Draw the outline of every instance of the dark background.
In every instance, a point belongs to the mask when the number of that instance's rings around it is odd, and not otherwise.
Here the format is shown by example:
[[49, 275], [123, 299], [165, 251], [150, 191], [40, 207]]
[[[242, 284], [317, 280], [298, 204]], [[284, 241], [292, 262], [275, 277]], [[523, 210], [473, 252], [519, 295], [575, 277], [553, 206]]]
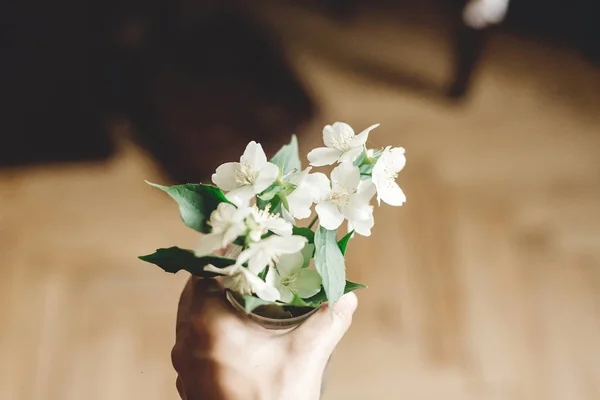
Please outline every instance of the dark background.
[[[4, 3], [0, 15], [2, 59], [0, 65], [0, 85], [3, 102], [1, 124], [0, 163], [9, 166], [45, 162], [100, 159], [110, 156], [114, 148], [109, 122], [124, 118], [132, 123], [137, 141], [147, 147], [174, 181], [200, 180], [225, 156], [226, 147], [235, 153], [251, 138], [260, 140], [270, 151], [284, 142], [281, 132], [291, 132], [308, 121], [319, 111], [287, 63], [278, 38], [242, 2], [230, 1], [43, 1]], [[429, 1], [423, 2], [393, 1], [314, 1], [298, 2], [341, 24], [349, 24], [364, 12], [376, 7], [400, 15], [409, 14], [425, 25], [431, 15], [444, 24], [448, 46], [447, 82], [432, 89], [441, 97], [463, 102], [476, 82], [476, 71], [485, 52], [487, 38], [500, 29], [523, 37], [576, 49], [593, 64], [600, 59], [600, 14], [597, 0], [514, 0], [501, 27], [479, 32], [461, 27], [460, 12], [463, 2]], [[268, 2], [257, 7], [269, 7]]]

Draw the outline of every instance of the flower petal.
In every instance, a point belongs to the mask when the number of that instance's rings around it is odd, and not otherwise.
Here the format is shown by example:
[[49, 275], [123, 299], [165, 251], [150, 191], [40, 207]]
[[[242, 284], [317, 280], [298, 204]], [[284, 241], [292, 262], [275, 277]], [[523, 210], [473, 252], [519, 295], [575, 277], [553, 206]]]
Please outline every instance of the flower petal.
[[270, 262], [273, 254], [269, 253], [268, 250], [261, 246], [262, 242], [258, 242], [250, 245], [250, 247], [242, 251], [236, 260], [236, 264], [241, 265], [248, 262], [248, 268], [252, 273], [257, 274], [261, 272]]
[[[275, 253], [263, 248], [257, 248], [252, 255], [248, 261], [248, 269], [254, 274], [258, 274], [263, 271], [266, 266], [270, 264]], [[238, 257], [238, 262], [243, 254], [244, 252]], [[251, 250], [248, 249], [244, 251]]]
[[280, 290], [282, 286], [281, 278], [278, 272], [273, 268], [269, 268], [265, 277], [265, 282], [269, 285], [274, 287]]
[[307, 243], [301, 251], [301, 253], [303, 257], [303, 261], [302, 268], [305, 268], [309, 266], [313, 255], [315, 251], [315, 245], [310, 243]]
[[344, 142], [346, 138], [346, 140], [350, 139], [354, 136], [354, 132], [352, 128], [347, 124], [342, 122], [337, 122], [332, 125], [326, 125], [323, 129], [323, 140], [326, 146], [330, 148], [339, 148], [340, 143]]
[[297, 253], [286, 254], [282, 255], [279, 260], [276, 266], [278, 272], [281, 278], [285, 278], [299, 272], [302, 268], [303, 262], [304, 264], [304, 259], [301, 252], [295, 252]]
[[247, 205], [255, 194], [252, 186], [246, 185], [233, 190], [229, 192], [225, 195], [226, 198], [237, 206], [242, 207]]
[[312, 206], [313, 202], [312, 196], [310, 194], [307, 190], [298, 190], [298, 189], [287, 196], [289, 211], [295, 218], [300, 219], [308, 218], [311, 213], [310, 207]]
[[[293, 225], [295, 225], [295, 221], [294, 217], [288, 209], [284, 206], [282, 206], [281, 209], [281, 214], [284, 219], [285, 220]], [[289, 197], [288, 199], [288, 207], [289, 205]]]
[[256, 243], [250, 245], [250, 247], [242, 252], [237, 259], [237, 264], [241, 265], [248, 262], [248, 267], [251, 272], [255, 274], [259, 273], [268, 265], [272, 262], [273, 258], [280, 255], [298, 252], [303, 248], [307, 241], [305, 237], [296, 235], [288, 236], [282, 236], [272, 235], [265, 239]]
[[302, 186], [302, 190], [306, 187], [308, 191], [309, 191], [313, 201], [317, 202], [325, 198], [330, 194], [331, 190], [331, 183], [329, 179], [325, 174], [321, 173], [313, 173], [315, 174], [310, 174], [306, 177]]
[[299, 274], [298, 279], [296, 282], [297, 295], [302, 298], [307, 298], [316, 295], [321, 289], [322, 282], [322, 278], [316, 270], [308, 269], [302, 269]]
[[359, 220], [367, 219], [372, 213], [372, 207], [367, 203], [360, 203], [355, 201], [351, 201], [348, 206], [343, 209], [342, 213], [346, 219], [354, 221]]
[[316, 212], [319, 217], [319, 223], [325, 228], [329, 230], [335, 230], [340, 226], [344, 219], [344, 217], [335, 204], [330, 201], [324, 201], [317, 204], [315, 208]]
[[360, 182], [358, 186], [356, 194], [352, 196], [347, 206], [343, 211], [344, 216], [348, 219], [357, 220], [368, 218], [368, 214], [372, 214], [372, 209], [369, 203], [371, 199], [376, 193], [376, 188], [371, 179], [368, 179]]
[[257, 250], [252, 247], [255, 245], [250, 245], [250, 247], [242, 251], [238, 256], [236, 260], [236, 264], [241, 266], [245, 263], [255, 254]]
[[237, 221], [241, 221], [241, 218], [235, 218], [237, 210], [236, 206], [227, 202], [220, 202], [217, 207], [210, 215], [210, 220], [212, 228], [212, 233], [222, 233], [226, 231], [230, 226], [232, 222]]
[[308, 167], [303, 170], [294, 172], [288, 175], [286, 180], [291, 183], [297, 186], [301, 184], [308, 175], [311, 170], [312, 170], [312, 167]]
[[[346, 123], [342, 122], [335, 122], [332, 126], [336, 133], [337, 138], [342, 140], [340, 141], [342, 142], [348, 143], [355, 137], [355, 133], [352, 127]], [[336, 147], [335, 145], [331, 147]]]
[[[354, 227], [354, 226], [351, 221], [348, 221], [347, 224], [347, 232], [349, 233], [356, 229]], [[353, 233], [350, 238], [353, 239], [355, 235], [355, 233]]]
[[252, 141], [247, 145], [243, 154], [240, 159], [240, 162], [250, 165], [254, 171], [258, 171], [263, 168], [267, 161], [266, 155], [261, 145], [255, 142], [256, 141]]
[[[363, 236], [370, 236], [372, 227], [374, 226], [373, 207], [368, 203], [363, 203], [358, 208], [353, 210], [352, 215], [347, 215], [348, 223], [348, 231], [354, 230], [357, 233]], [[369, 181], [364, 181], [360, 184], [367, 182], [368, 188], [363, 186], [361, 195], [365, 192], [367, 192], [367, 198], [370, 200], [373, 185]], [[360, 197], [357, 193], [356, 198]]]
[[374, 184], [371, 179], [367, 179], [360, 182], [357, 190], [356, 197], [358, 201], [365, 202], [369, 203], [376, 192], [376, 188]]
[[308, 218], [311, 214], [311, 207], [314, 202], [320, 201], [328, 196], [331, 191], [330, 182], [328, 178], [323, 173], [307, 174], [303, 180], [298, 186], [287, 198], [289, 209], [295, 218], [301, 219]]
[[254, 191], [256, 194], [260, 193], [266, 189], [277, 180], [280, 171], [278, 166], [269, 162], [264, 164], [264, 165], [260, 170], [254, 184]]
[[331, 125], [326, 125], [323, 129], [322, 133], [323, 135], [323, 141], [325, 145], [329, 148], [335, 148], [339, 134], [338, 133]]
[[289, 303], [293, 301], [294, 295], [291, 290], [287, 287], [286, 286], [282, 286], [279, 290], [280, 296], [279, 300], [284, 303]]
[[240, 267], [237, 265], [233, 265], [223, 268], [218, 268], [211, 264], [207, 264], [209, 265], [204, 266], [204, 271], [209, 272], [211, 272], [223, 275], [228, 276], [234, 275], [238, 270]]
[[360, 172], [359, 168], [355, 166], [350, 163], [343, 163], [332, 170], [331, 174], [331, 178], [332, 184], [335, 189], [335, 185], [340, 185], [350, 192], [356, 190], [360, 182]]
[[205, 234], [201, 239], [199, 243], [194, 252], [196, 256], [200, 257], [212, 253], [216, 250], [222, 248], [223, 234]]
[[371, 126], [364, 130], [360, 133], [355, 136], [351, 143], [351, 147], [360, 147], [364, 146], [368, 138], [369, 132], [374, 129], [378, 127], [380, 124], [376, 124]]
[[366, 219], [362, 220], [354, 220], [350, 223], [349, 221], [349, 229], [354, 229], [356, 233], [365, 236], [371, 236], [371, 230], [374, 225], [374, 220], [372, 212], [370, 217]]
[[276, 301], [280, 299], [280, 294], [278, 290], [273, 286], [269, 285], [247, 269], [242, 267], [241, 270], [245, 278], [251, 287], [253, 292], [260, 298], [267, 301]]
[[265, 227], [272, 232], [282, 236], [287, 236], [292, 234], [292, 224], [286, 221], [282, 218], [270, 218], [265, 221], [264, 224]]
[[317, 148], [308, 153], [307, 157], [309, 161], [312, 166], [319, 166], [330, 165], [334, 163], [338, 160], [342, 153], [340, 150], [324, 147], [320, 147], [322, 148]]
[[398, 172], [402, 170], [406, 163], [405, 149], [401, 147], [397, 148], [394, 148], [389, 151], [389, 157], [390, 159], [389, 164], [391, 164], [393, 169]]
[[235, 189], [240, 186], [236, 179], [237, 177], [237, 172], [240, 166], [240, 164], [236, 162], [229, 162], [221, 165], [217, 168], [215, 172], [212, 176], [212, 182], [220, 188], [225, 191], [230, 191]]
[[347, 163], [352, 163], [360, 156], [363, 151], [363, 147], [361, 146], [359, 147], [352, 147], [346, 151], [342, 154], [339, 160], [342, 163], [349, 162]]
[[400, 206], [406, 202], [406, 196], [398, 185], [395, 182], [389, 181], [379, 187], [378, 188], [378, 197], [386, 203], [393, 206]]
[[246, 227], [244, 223], [240, 221], [241, 222], [236, 222], [231, 224], [229, 228], [223, 233], [222, 244], [223, 248], [234, 241], [238, 236], [242, 235]]
[[298, 252], [302, 249], [307, 242], [307, 240], [305, 237], [297, 235], [287, 236], [277, 236], [273, 235], [263, 240], [261, 243], [264, 246], [269, 247], [277, 254], [288, 254]]
[[376, 166], [379, 165], [379, 169], [382, 170], [388, 169], [397, 173], [403, 169], [406, 163], [405, 149], [401, 147], [395, 148], [391, 148], [391, 146], [387, 146], [383, 151], [381, 155], [377, 161]]

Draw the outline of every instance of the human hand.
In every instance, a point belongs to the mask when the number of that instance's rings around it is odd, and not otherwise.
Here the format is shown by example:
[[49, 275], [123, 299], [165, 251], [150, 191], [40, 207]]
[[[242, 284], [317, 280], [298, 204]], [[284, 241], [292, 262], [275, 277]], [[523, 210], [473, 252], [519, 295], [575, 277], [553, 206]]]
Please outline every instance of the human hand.
[[332, 315], [325, 305], [300, 326], [292, 330], [268, 330], [245, 318], [233, 309], [227, 302], [221, 286], [217, 280], [192, 277], [187, 283], [181, 296], [177, 315], [176, 342], [172, 352], [172, 362], [178, 374], [177, 387], [182, 400], [319, 400], [323, 373], [330, 355], [349, 327], [357, 304], [357, 296], [353, 293], [346, 294], [334, 305]]

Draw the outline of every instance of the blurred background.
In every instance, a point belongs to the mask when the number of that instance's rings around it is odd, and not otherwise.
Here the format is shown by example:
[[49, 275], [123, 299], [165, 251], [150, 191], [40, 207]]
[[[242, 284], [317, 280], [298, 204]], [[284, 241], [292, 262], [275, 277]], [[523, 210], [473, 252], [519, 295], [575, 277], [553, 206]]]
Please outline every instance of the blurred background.
[[3, 3], [0, 15], [0, 93], [4, 99], [0, 121], [0, 400], [177, 399], [170, 359], [177, 300], [186, 275], [169, 275], [135, 257], [165, 246], [193, 247], [199, 237], [180, 222], [174, 202], [144, 184], [143, 179], [164, 183], [207, 181], [218, 164], [238, 158], [248, 140], [258, 140], [271, 155], [296, 132], [304, 154], [321, 143], [321, 127], [336, 121], [349, 122], [357, 131], [381, 122], [371, 135], [370, 146], [405, 146], [409, 163], [398, 179], [409, 200], [403, 208], [378, 207], [373, 237], [353, 239], [348, 254], [348, 278], [371, 286], [359, 293], [360, 304], [352, 328], [334, 354], [325, 399], [600, 400], [600, 15], [598, 0], [539, 0], [487, 1], [300, 0], [276, 1], [133, 0], [34, 2]]

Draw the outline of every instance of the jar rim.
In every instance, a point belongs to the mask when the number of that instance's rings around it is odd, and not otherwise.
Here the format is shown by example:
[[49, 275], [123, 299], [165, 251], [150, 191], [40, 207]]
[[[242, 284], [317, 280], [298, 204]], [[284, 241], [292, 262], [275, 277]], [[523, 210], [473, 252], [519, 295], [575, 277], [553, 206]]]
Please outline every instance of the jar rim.
[[303, 314], [298, 316], [287, 318], [280, 318], [282, 319], [265, 317], [253, 312], [247, 313], [243, 304], [241, 304], [231, 290], [226, 290], [226, 297], [230, 304], [237, 310], [242, 313], [248, 318], [254, 322], [268, 329], [284, 329], [297, 326], [306, 320], [320, 308], [314, 308]]

